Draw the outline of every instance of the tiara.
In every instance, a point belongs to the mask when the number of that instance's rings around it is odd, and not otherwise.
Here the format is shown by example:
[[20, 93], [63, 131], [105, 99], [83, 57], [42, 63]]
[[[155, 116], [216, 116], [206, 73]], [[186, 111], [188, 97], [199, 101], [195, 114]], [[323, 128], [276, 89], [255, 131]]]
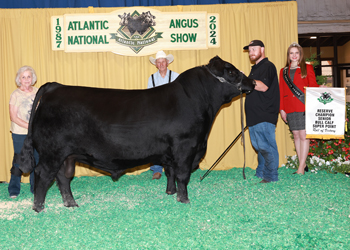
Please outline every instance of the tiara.
[[294, 42], [288, 47], [301, 47], [298, 43]]

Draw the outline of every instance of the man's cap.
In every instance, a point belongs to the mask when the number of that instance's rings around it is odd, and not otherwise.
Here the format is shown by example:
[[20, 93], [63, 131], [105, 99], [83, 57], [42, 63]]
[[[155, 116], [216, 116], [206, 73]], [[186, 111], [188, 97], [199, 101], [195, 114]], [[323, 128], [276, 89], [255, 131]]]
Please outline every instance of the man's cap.
[[243, 48], [244, 50], [248, 50], [249, 48], [249, 46], [259, 46], [264, 47], [264, 45], [262, 41], [258, 40], [253, 40], [248, 44], [250, 45], [248, 45]]

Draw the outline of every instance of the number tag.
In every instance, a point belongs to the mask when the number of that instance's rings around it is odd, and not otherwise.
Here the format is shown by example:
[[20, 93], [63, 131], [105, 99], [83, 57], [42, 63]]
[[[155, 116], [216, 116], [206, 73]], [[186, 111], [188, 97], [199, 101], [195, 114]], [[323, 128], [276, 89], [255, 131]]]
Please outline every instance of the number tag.
[[51, 18], [51, 22], [52, 30], [51, 28], [52, 46], [52, 50], [64, 50], [64, 35], [63, 20], [63, 16], [52, 16]]
[[211, 48], [216, 48], [220, 47], [220, 39], [219, 18], [219, 14], [208, 14], [208, 40], [208, 47]]

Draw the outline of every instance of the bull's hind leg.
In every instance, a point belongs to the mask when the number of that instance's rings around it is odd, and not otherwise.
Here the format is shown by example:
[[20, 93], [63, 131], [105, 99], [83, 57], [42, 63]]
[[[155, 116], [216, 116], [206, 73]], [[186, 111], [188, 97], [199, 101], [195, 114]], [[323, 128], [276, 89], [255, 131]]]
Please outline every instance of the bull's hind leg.
[[43, 164], [41, 159], [40, 161], [39, 159], [39, 163], [35, 169], [35, 174], [34, 195], [34, 201], [32, 209], [36, 211], [36, 212], [40, 212], [44, 209], [45, 203], [45, 199], [47, 192], [47, 191], [54, 179], [57, 173], [58, 172], [48, 168], [47, 165]]
[[64, 204], [64, 206], [69, 207], [78, 207], [78, 205], [75, 201], [71, 191], [70, 184], [74, 174], [74, 170], [73, 171], [73, 173], [67, 173], [69, 172], [73, 169], [75, 169], [75, 159], [71, 158], [68, 157], [64, 162], [64, 163], [61, 167], [56, 177], [57, 184], [59, 188]]
[[167, 184], [166, 193], [170, 195], [171, 195], [175, 194], [177, 190], [176, 191], [175, 175], [173, 167], [164, 167], [166, 176], [167, 176]]
[[190, 176], [191, 172], [189, 168], [184, 169], [183, 167], [179, 172], [178, 170], [176, 174], [177, 186], [177, 201], [184, 203], [189, 203], [190, 201], [188, 198], [188, 193], [187, 188], [188, 182], [189, 184]]
[[174, 164], [175, 179], [177, 184], [177, 201], [184, 203], [189, 203], [188, 195], [187, 186], [189, 182], [193, 163], [193, 161], [195, 158], [195, 151], [193, 147], [192, 150], [188, 150], [188, 145], [186, 143], [182, 145], [183, 146], [178, 148], [183, 149], [173, 154], [176, 156], [173, 162]]

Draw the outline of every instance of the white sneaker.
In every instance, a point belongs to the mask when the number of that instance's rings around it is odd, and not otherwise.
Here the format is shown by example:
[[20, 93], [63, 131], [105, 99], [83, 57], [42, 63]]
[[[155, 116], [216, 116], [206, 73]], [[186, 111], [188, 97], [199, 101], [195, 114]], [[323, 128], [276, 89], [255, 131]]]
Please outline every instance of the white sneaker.
[[17, 198], [17, 195], [13, 195], [11, 196], [9, 197], [13, 199]]

